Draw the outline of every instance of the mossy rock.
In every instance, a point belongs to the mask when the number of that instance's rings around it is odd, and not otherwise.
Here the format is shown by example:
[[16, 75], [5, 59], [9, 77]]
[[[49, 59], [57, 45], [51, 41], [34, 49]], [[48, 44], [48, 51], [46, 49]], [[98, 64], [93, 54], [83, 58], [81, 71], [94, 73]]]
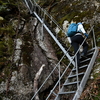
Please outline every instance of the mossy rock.
[[2, 34], [7, 35], [7, 33], [10, 37], [11, 36], [15, 35], [15, 33], [12, 27], [10, 26], [6, 27], [2, 28], [4, 27], [0, 28], [0, 34]]

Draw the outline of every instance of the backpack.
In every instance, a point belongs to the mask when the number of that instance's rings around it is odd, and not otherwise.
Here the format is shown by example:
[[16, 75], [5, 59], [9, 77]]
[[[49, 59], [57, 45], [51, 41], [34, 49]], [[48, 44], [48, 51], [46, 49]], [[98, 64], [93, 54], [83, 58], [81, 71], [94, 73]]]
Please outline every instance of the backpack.
[[74, 36], [77, 32], [78, 24], [73, 23], [69, 25], [67, 32], [67, 36], [70, 37]]

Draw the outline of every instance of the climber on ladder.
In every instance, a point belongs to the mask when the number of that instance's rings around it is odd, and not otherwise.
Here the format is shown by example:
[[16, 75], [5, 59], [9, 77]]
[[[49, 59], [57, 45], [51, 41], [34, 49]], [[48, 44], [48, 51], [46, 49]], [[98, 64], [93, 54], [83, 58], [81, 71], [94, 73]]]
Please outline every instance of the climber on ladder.
[[[86, 32], [81, 22], [80, 22], [76, 24], [76, 22], [72, 23], [69, 26], [67, 32], [68, 39], [71, 44], [73, 46], [74, 49], [74, 53], [76, 53], [79, 48], [79, 47], [82, 43], [84, 41], [84, 37], [82, 36], [82, 32], [85, 36], [88, 37], [88, 34]], [[79, 52], [77, 53], [77, 66], [78, 66], [78, 69], [80, 65], [80, 57], [83, 57], [86, 56], [87, 53], [87, 50], [88, 50], [88, 44], [86, 43], [86, 41], [83, 44], [82, 46], [83, 46], [83, 50], [81, 54]], [[74, 29], [71, 28], [74, 27]], [[73, 31], [73, 32], [72, 31]], [[72, 32], [72, 33], [71, 32]], [[72, 35], [71, 35], [72, 34]]]

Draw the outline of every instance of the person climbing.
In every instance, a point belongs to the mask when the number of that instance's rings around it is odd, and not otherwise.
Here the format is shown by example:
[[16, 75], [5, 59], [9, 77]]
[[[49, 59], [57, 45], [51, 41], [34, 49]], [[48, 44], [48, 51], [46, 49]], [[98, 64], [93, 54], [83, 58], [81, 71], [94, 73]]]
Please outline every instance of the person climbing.
[[[77, 24], [77, 30], [76, 34], [70, 37], [68, 37], [68, 39], [71, 43], [71, 45], [72, 45], [74, 49], [74, 53], [76, 53], [79, 48], [79, 47], [82, 43], [84, 41], [84, 37], [82, 36], [82, 32], [87, 38], [88, 36], [88, 35], [85, 30], [81, 22], [80, 22], [78, 23]], [[83, 50], [81, 54], [80, 53], [79, 51], [77, 54], [77, 65], [79, 69], [80, 66], [80, 57], [82, 57], [86, 56], [88, 48], [88, 45], [86, 41], [85, 41], [82, 46], [83, 46]]]

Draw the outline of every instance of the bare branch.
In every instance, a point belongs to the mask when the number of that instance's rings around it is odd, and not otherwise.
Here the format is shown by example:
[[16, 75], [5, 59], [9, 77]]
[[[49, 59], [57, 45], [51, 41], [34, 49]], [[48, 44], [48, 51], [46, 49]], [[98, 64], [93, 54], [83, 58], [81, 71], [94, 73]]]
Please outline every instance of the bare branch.
[[[36, 74], [34, 80], [34, 93], [37, 92], [38, 88], [38, 82], [39, 76], [40, 76], [44, 66], [45, 66], [44, 63]], [[35, 100], [40, 100], [39, 97], [38, 92], [36, 96], [35, 95]]]

